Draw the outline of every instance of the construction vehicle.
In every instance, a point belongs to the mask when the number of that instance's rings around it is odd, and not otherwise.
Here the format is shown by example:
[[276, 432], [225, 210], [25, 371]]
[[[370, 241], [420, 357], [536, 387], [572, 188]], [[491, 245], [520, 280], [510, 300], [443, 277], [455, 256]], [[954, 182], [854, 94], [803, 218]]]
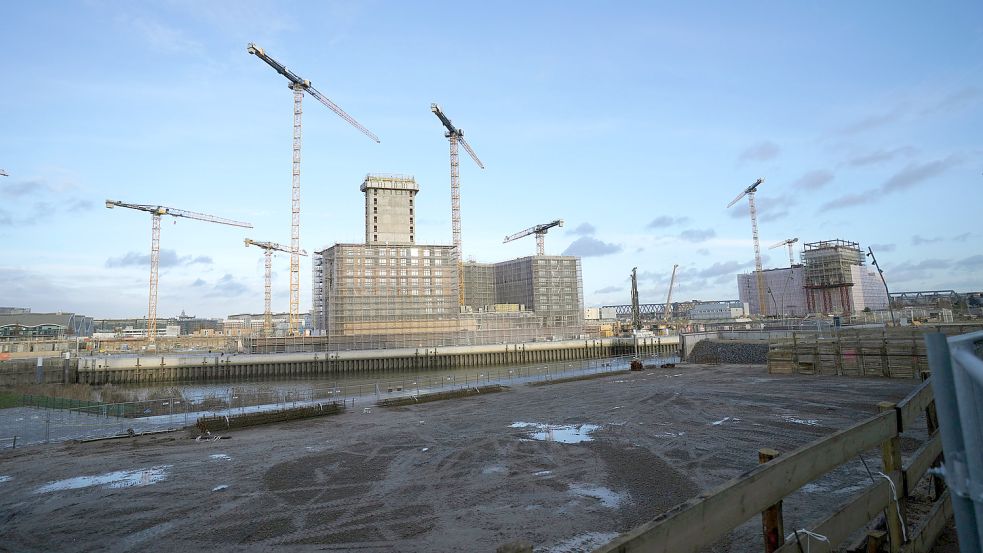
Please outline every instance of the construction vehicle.
[[[245, 237], [244, 241], [245, 247], [256, 246], [264, 250], [265, 263], [264, 312], [264, 323], [263, 332], [264, 336], [268, 337], [273, 335], [272, 313], [271, 306], [272, 255], [274, 251], [292, 253], [292, 249], [278, 243], [255, 241]], [[307, 256], [306, 250], [300, 250], [298, 255]]]
[[460, 193], [458, 150], [459, 142], [481, 170], [485, 168], [483, 164], [474, 151], [464, 138], [463, 130], [454, 126], [453, 124], [436, 103], [431, 103], [431, 110], [438, 118], [446, 129], [445, 136], [449, 140], [450, 148], [451, 198], [452, 241], [454, 248], [454, 261], [457, 265], [459, 282], [458, 281], [459, 305], [464, 306], [463, 270], [462, 263], [463, 256], [461, 234]]
[[299, 314], [300, 292], [299, 254], [300, 248], [299, 236], [300, 214], [300, 180], [302, 103], [305, 92], [333, 111], [351, 125], [376, 142], [380, 142], [378, 137], [359, 123], [338, 106], [311, 85], [311, 81], [301, 78], [274, 59], [266, 54], [264, 50], [254, 43], [248, 43], [247, 52], [258, 57], [290, 81], [289, 87], [293, 92], [294, 99], [293, 122], [292, 196], [292, 211], [290, 265], [290, 299], [288, 333], [294, 336], [298, 331], [300, 318]]
[[749, 210], [752, 226], [753, 241], [755, 256], [755, 266], [757, 286], [759, 312], [762, 317], [767, 315], [766, 291], [761, 259], [758, 228], [757, 224], [755, 200], [755, 194], [758, 186], [764, 182], [764, 178], [758, 178], [753, 184], [748, 187], [727, 205], [727, 209], [731, 207], [745, 196], [748, 196], [749, 206]]
[[530, 235], [535, 234], [537, 243], [537, 256], [543, 256], [545, 247], [545, 236], [549, 229], [556, 227], [562, 227], [564, 223], [560, 218], [551, 222], [534, 226], [514, 234], [505, 237], [502, 243], [507, 243]]
[[107, 199], [104, 205], [109, 208], [121, 207], [151, 213], [152, 217], [152, 237], [150, 261], [150, 276], [149, 305], [147, 323], [147, 337], [150, 344], [154, 344], [157, 337], [157, 305], [160, 241], [160, 225], [161, 217], [165, 215], [245, 228], [252, 228], [252, 224], [218, 217], [211, 215], [183, 210], [157, 205], [133, 204]]

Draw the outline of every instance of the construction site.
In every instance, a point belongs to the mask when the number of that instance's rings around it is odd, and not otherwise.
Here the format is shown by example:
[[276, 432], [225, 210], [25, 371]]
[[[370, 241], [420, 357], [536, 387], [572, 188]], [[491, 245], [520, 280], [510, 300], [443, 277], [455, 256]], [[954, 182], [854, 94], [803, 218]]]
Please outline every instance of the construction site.
[[[179, 433], [50, 446], [42, 458], [32, 448], [0, 452], [0, 512], [14, 513], [0, 532], [4, 545], [14, 550], [58, 548], [67, 541], [84, 550], [121, 547], [213, 548], [255, 551], [294, 546], [347, 550], [422, 551], [493, 551], [507, 543], [527, 543], [538, 551], [589, 551], [603, 546], [639, 525], [671, 513], [758, 467], [760, 449], [786, 454], [877, 415], [879, 402], [898, 402], [916, 387], [916, 380], [768, 375], [762, 367], [688, 365], [543, 386], [513, 385], [506, 392], [397, 408], [358, 403], [342, 415], [233, 431], [218, 431], [201, 440]], [[825, 475], [798, 484], [783, 501], [785, 529], [812, 528], [851, 496], [873, 485], [864, 464], [879, 471], [881, 452], [876, 446]], [[715, 551], [761, 551], [762, 523], [756, 518], [730, 528], [721, 520], [702, 542]], [[930, 485], [910, 483], [907, 511], [910, 536], [927, 517], [934, 492]], [[901, 448], [907, 459], [927, 437], [923, 422], [906, 428]], [[845, 537], [858, 543], [868, 535], [861, 519]], [[79, 521], [113, 519], [112, 526], [79, 525]]]
[[[252, 223], [167, 206], [106, 200], [104, 207], [151, 216], [147, 316], [110, 320], [69, 313], [33, 314], [28, 307], [0, 311], [0, 550], [88, 550], [187, 549], [548, 552], [721, 551], [840, 551], [949, 553], [956, 532], [951, 521], [979, 512], [978, 440], [952, 438], [961, 416], [977, 435], [983, 376], [983, 295], [949, 290], [892, 292], [871, 246], [844, 239], [784, 239], [769, 248], [788, 251], [788, 266], [766, 268], [761, 250], [756, 195], [766, 179], [758, 177], [721, 211], [747, 201], [755, 269], [736, 275], [737, 260], [716, 278], [738, 285], [736, 298], [712, 300], [672, 297], [678, 281], [702, 272], [683, 260], [661, 261], [659, 271], [624, 267], [614, 293], [630, 282], [623, 305], [587, 306], [582, 256], [548, 254], [546, 235], [564, 226], [564, 219], [552, 219], [504, 236], [503, 244], [523, 240], [531, 255], [492, 262], [464, 255], [459, 148], [483, 171], [485, 164], [442, 108], [433, 102], [426, 120], [449, 141], [450, 229], [448, 240], [420, 240], [419, 193], [436, 188], [410, 174], [365, 173], [359, 205], [333, 207], [364, 213], [363, 241], [304, 236], [311, 250], [301, 248], [301, 150], [303, 99], [310, 96], [375, 144], [380, 138], [260, 46], [250, 42], [245, 51], [288, 83], [292, 100], [289, 240], [241, 238], [242, 256], [263, 254], [263, 312], [236, 311], [220, 319], [157, 316], [161, 276], [162, 220], [168, 217], [210, 224], [212, 230], [253, 229]], [[287, 311], [274, 307], [275, 254], [289, 257]], [[310, 256], [310, 310], [301, 307], [301, 258]], [[659, 282], [655, 299], [641, 297], [639, 280]]]

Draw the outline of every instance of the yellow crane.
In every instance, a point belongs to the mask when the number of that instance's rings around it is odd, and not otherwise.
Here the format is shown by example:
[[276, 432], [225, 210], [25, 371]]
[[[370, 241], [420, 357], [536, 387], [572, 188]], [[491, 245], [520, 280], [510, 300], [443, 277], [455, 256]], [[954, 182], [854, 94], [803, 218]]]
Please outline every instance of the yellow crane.
[[779, 242], [769, 247], [769, 249], [774, 249], [782, 246], [787, 244], [789, 256], [790, 266], [794, 265], [793, 248], [793, 244], [800, 240], [796, 237], [794, 238], [789, 238], [785, 240]]
[[458, 152], [458, 142], [481, 169], [486, 168], [464, 138], [463, 130], [454, 126], [448, 117], [444, 114], [436, 103], [431, 103], [431, 110], [438, 118], [446, 128], [445, 137], [449, 139], [450, 149], [452, 230], [452, 238], [455, 260], [458, 270], [459, 304], [464, 305], [463, 274], [461, 262], [463, 255], [461, 239], [460, 190]]
[[754, 200], [757, 187], [764, 182], [764, 178], [758, 178], [753, 184], [748, 187], [727, 205], [727, 209], [731, 207], [745, 196], [748, 196], [749, 206], [749, 211], [752, 224], [753, 242], [755, 254], [755, 265], [757, 288], [759, 303], [759, 313], [764, 317], [767, 313], [767, 305], [765, 299], [765, 285], [761, 259], [758, 228], [757, 224], [755, 200]]
[[[276, 251], [292, 253], [291, 248], [280, 244], [271, 242], [255, 241], [245, 237], [244, 241], [245, 247], [254, 246], [264, 249], [265, 263], [264, 313], [264, 336], [271, 336], [273, 331], [271, 303], [272, 252]], [[298, 255], [307, 256], [306, 250], [300, 250]]]
[[157, 303], [160, 239], [160, 218], [165, 215], [246, 228], [252, 228], [251, 224], [218, 217], [211, 215], [183, 210], [157, 205], [133, 204], [107, 199], [105, 203], [107, 208], [121, 207], [151, 213], [152, 217], [152, 237], [150, 261], [150, 277], [149, 306], [147, 322], [147, 332], [148, 340], [152, 343], [157, 339]]
[[262, 48], [251, 42], [247, 46], [247, 52], [256, 56], [289, 80], [294, 97], [292, 181], [292, 208], [290, 274], [289, 334], [296, 334], [299, 324], [299, 304], [300, 284], [299, 266], [300, 182], [301, 133], [302, 103], [305, 91], [357, 129], [376, 142], [380, 142], [378, 137], [359, 123], [338, 106], [314, 88], [309, 80], [303, 79], [266, 54]]
[[537, 255], [540, 256], [544, 255], [545, 245], [545, 236], [549, 229], [556, 227], [562, 227], [564, 223], [560, 218], [549, 223], [536, 225], [512, 235], [506, 236], [503, 241], [504, 244], [532, 234], [536, 234], [537, 248]]

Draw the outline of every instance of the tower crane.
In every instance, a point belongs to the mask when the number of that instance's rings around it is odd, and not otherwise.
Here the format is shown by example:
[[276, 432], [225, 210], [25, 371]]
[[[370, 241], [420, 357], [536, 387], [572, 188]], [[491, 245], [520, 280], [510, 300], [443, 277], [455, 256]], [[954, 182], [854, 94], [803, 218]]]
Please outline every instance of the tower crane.
[[769, 249], [774, 249], [786, 245], [788, 246], [788, 250], [790, 263], [790, 266], [794, 265], [793, 248], [793, 244], [800, 240], [796, 237], [794, 238], [790, 238], [777, 243], [769, 247]]
[[519, 232], [505, 237], [503, 243], [507, 243], [532, 234], [536, 234], [537, 246], [537, 255], [541, 256], [544, 255], [544, 246], [545, 236], [549, 229], [556, 227], [562, 227], [564, 223], [560, 218], [549, 223], [539, 224]]
[[[273, 327], [272, 321], [271, 300], [272, 254], [275, 251], [293, 253], [289, 247], [277, 243], [257, 241], [245, 238], [244, 243], [246, 247], [252, 246], [256, 246], [264, 250], [265, 262], [264, 314], [264, 336], [271, 336]], [[307, 256], [306, 250], [300, 250], [298, 255]]]
[[756, 208], [754, 199], [757, 187], [764, 182], [764, 178], [758, 178], [753, 184], [748, 187], [727, 205], [727, 209], [731, 207], [745, 196], [748, 196], [749, 206], [749, 211], [752, 224], [753, 242], [755, 254], [755, 264], [757, 288], [759, 304], [759, 311], [762, 316], [767, 315], [767, 306], [765, 298], [765, 285], [761, 259], [759, 239], [756, 214]]
[[436, 103], [431, 103], [431, 110], [440, 120], [446, 129], [445, 137], [449, 139], [450, 149], [452, 237], [455, 260], [458, 267], [459, 283], [459, 304], [464, 305], [463, 272], [461, 265], [463, 254], [461, 242], [460, 189], [459, 176], [458, 143], [461, 144], [480, 169], [485, 169], [484, 165], [464, 138], [463, 130], [454, 126], [448, 117], [444, 114]]
[[157, 301], [160, 240], [160, 225], [161, 217], [165, 215], [252, 229], [252, 224], [218, 217], [211, 215], [183, 210], [157, 205], [133, 204], [106, 199], [105, 206], [109, 208], [122, 207], [152, 213], [152, 237], [150, 261], [150, 271], [149, 308], [147, 322], [147, 330], [148, 340], [152, 343], [156, 340], [157, 316]]
[[675, 281], [676, 272], [679, 265], [678, 264], [674, 264], [672, 271], [671, 279], [669, 285], [667, 300], [664, 311], [663, 320], [667, 322], [670, 318], [670, 314], [672, 293], [673, 286]]
[[357, 129], [376, 142], [380, 142], [379, 138], [312, 86], [310, 81], [301, 78], [277, 61], [267, 55], [263, 49], [254, 43], [248, 43], [247, 52], [256, 56], [290, 81], [288, 87], [292, 89], [294, 98], [292, 180], [292, 214], [290, 264], [290, 299], [288, 333], [292, 335], [297, 333], [299, 322], [300, 285], [299, 262], [300, 184], [301, 136], [302, 102], [305, 91]]

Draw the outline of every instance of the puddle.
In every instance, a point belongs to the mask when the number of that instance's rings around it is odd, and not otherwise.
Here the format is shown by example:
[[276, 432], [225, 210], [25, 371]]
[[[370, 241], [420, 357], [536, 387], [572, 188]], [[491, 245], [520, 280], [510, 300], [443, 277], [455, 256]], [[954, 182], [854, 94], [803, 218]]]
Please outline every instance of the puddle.
[[224, 484], [222, 485], [217, 486], [211, 490], [213, 491], [213, 492], [226, 490], [229, 486]]
[[571, 425], [553, 425], [538, 423], [516, 422], [510, 425], [511, 428], [535, 428], [537, 431], [530, 432], [528, 436], [533, 440], [544, 441], [551, 441], [570, 444], [574, 444], [593, 440], [591, 433], [600, 428], [600, 425], [591, 424]]
[[803, 425], [814, 426], [819, 426], [820, 421], [817, 419], [800, 419], [786, 416], [781, 418], [787, 422]]
[[801, 491], [805, 493], [826, 493], [829, 489], [825, 487], [814, 483], [808, 483], [801, 488]]
[[492, 465], [486, 467], [482, 469], [481, 473], [484, 475], [497, 474], [503, 474], [506, 470], [504, 466], [500, 465]]
[[680, 437], [686, 434], [684, 433], [686, 432], [680, 432], [676, 433], [671, 431], [666, 431], [668, 432], [662, 432], [655, 435], [657, 437]]
[[232, 459], [229, 455], [223, 454], [213, 454], [209, 456], [211, 460], [224, 461], [231, 461]]
[[604, 506], [610, 508], [618, 508], [624, 500], [627, 499], [627, 494], [618, 493], [608, 488], [599, 486], [592, 486], [584, 484], [571, 484], [568, 491], [574, 495], [596, 499]]
[[712, 425], [717, 426], [729, 421], [734, 422], [740, 422], [741, 420], [740, 418], [728, 416], [720, 420], [710, 423]]
[[552, 470], [544, 470], [533, 473], [535, 477], [536, 476], [543, 477], [548, 476], [552, 474]]
[[34, 493], [46, 493], [56, 491], [84, 488], [94, 486], [103, 486], [107, 488], [117, 488], [140, 487], [155, 484], [166, 480], [168, 471], [172, 465], [161, 465], [149, 468], [126, 471], [115, 471], [100, 475], [76, 477], [58, 481], [50, 482], [36, 489]]
[[12, 480], [12, 477], [3, 475], [0, 475], [0, 483], [8, 482], [8, 481]]
[[616, 532], [591, 532], [578, 535], [547, 547], [542, 550], [545, 553], [574, 553], [593, 550], [609, 542], [620, 535]]
[[425, 452], [429, 450], [429, 447], [425, 447], [421, 449], [421, 452]]

